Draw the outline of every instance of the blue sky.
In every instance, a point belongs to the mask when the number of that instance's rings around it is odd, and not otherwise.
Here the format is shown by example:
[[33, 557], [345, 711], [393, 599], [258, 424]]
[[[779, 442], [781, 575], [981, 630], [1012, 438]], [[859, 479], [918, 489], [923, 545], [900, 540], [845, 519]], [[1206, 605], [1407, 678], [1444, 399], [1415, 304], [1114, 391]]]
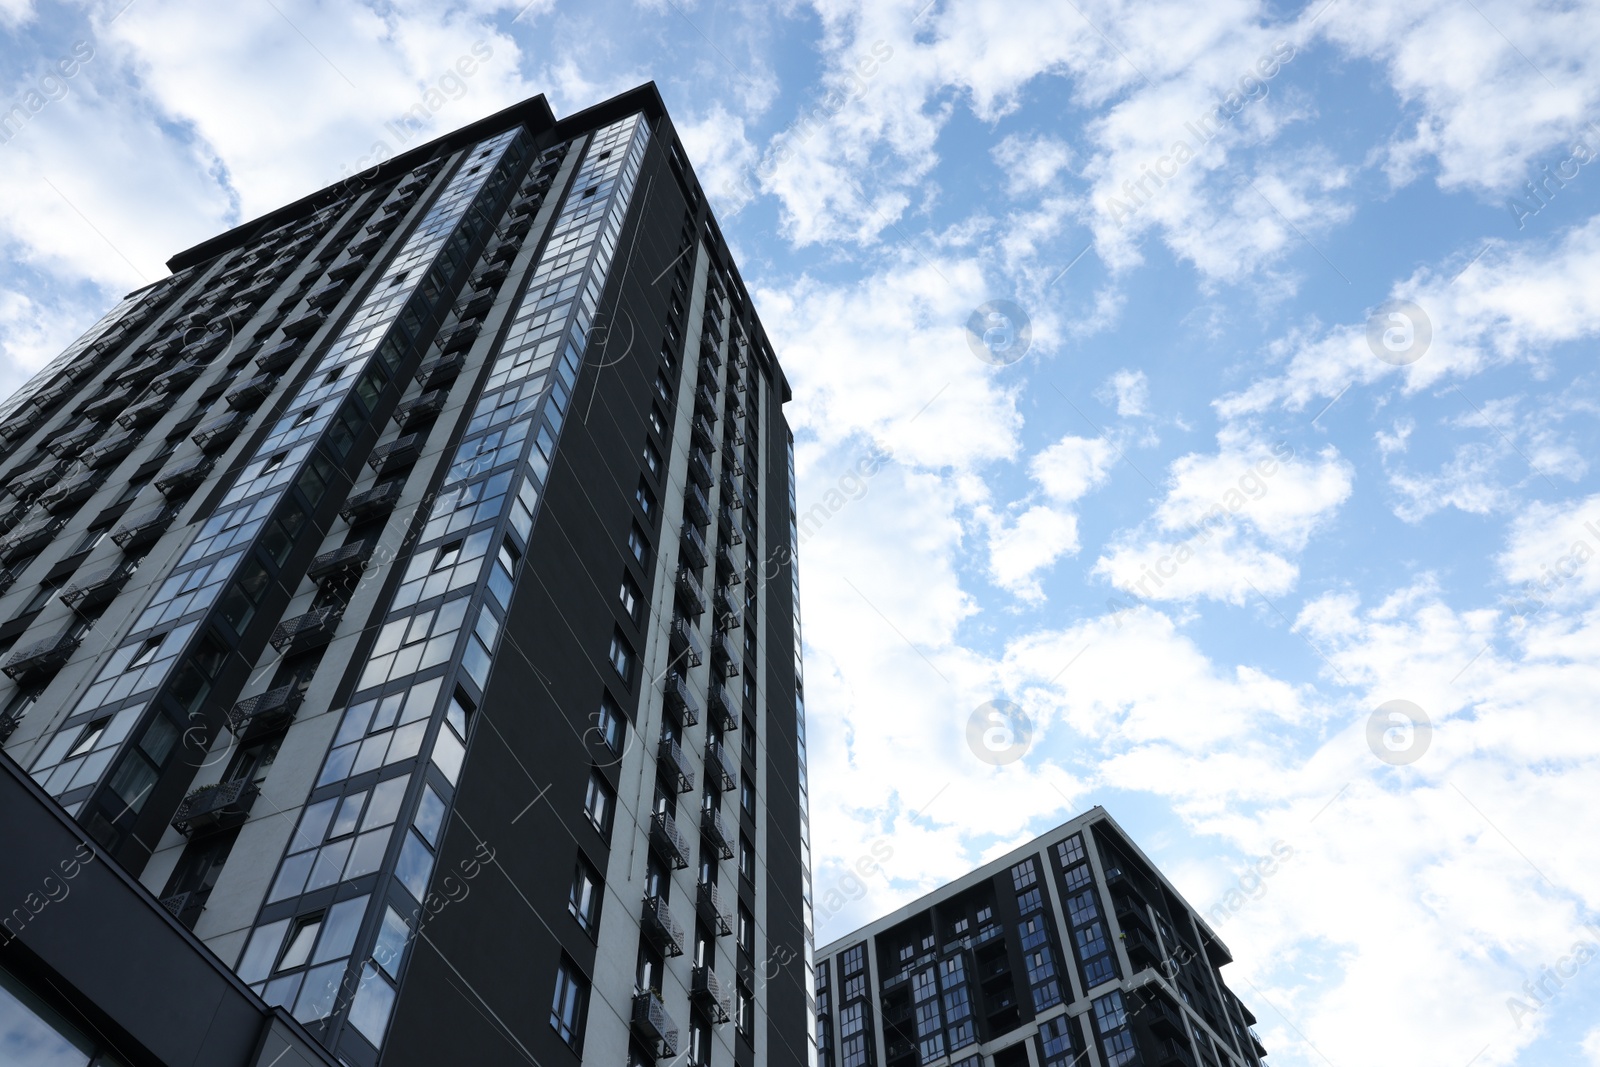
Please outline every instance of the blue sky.
[[[1216, 925], [1237, 958], [1226, 974], [1257, 1014], [1274, 1064], [1600, 1064], [1600, 966], [1587, 961], [1537, 999], [1522, 988], [1597, 934], [1596, 656], [1600, 643], [1600, 492], [1594, 470], [1600, 277], [1600, 89], [1594, 5], [1463, 0], [1170, 3], [1146, 1], [709, 3], [245, 3], [229, 9], [154, 0], [83, 6], [0, 0], [4, 92], [18, 100], [81, 40], [94, 52], [0, 151], [0, 389], [13, 388], [174, 251], [337, 178], [395, 135], [388, 123], [440, 87], [431, 136], [542, 90], [563, 115], [652, 77], [661, 87], [794, 386], [802, 512], [824, 504], [801, 552], [820, 938], [825, 941], [1096, 803], [1105, 804], [1203, 911], [1223, 905], [1249, 865], [1281, 843], [1292, 855]], [[1031, 347], [1005, 366], [978, 360], [963, 328], [976, 307], [1009, 300], [1031, 321]], [[995, 699], [1020, 707], [1031, 739], [1019, 760], [981, 759], [966, 739], [973, 712]], [[881, 840], [893, 849], [880, 877], [857, 889], [844, 872]], [[1432, 736], [1383, 731], [1397, 699], [1426, 715]], [[480, 41], [490, 53], [470, 79], [440, 81]], [[1221, 104], [1232, 113], [1202, 145], [1190, 126]], [[1133, 199], [1126, 189], [1152, 167], [1170, 176]], [[862, 457], [888, 457], [864, 484], [848, 477]], [[1393, 300], [1408, 318], [1368, 325]]]

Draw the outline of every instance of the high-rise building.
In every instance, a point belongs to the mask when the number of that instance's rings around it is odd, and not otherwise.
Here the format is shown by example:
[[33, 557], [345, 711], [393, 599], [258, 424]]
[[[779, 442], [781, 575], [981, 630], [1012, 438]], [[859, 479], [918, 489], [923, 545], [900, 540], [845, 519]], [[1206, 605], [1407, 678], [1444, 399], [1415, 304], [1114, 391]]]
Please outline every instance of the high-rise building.
[[[352, 1065], [522, 1062], [814, 1066], [808, 833], [788, 386], [654, 86], [645, 86], [559, 122], [538, 96], [176, 255], [170, 277], [130, 295], [0, 409], [1, 725], [7, 755], [80, 826], [92, 853], [137, 879], [191, 952], [215, 954], [243, 997]], [[72, 897], [29, 922], [0, 917], [6, 997], [62, 1012], [92, 1001], [113, 1021], [130, 1006], [75, 986], [34, 940], [73, 923]], [[178, 964], [152, 948], [145, 997], [170, 994]], [[774, 974], [760, 964], [782, 948], [794, 962]], [[30, 834], [20, 816], [1, 824], [9, 837]]]
[[821, 1067], [1259, 1067], [1266, 1052], [1251, 1027], [1257, 1020], [1222, 980], [1220, 968], [1232, 960], [1226, 946], [1104, 810], [1099, 807], [819, 950], [815, 968]]

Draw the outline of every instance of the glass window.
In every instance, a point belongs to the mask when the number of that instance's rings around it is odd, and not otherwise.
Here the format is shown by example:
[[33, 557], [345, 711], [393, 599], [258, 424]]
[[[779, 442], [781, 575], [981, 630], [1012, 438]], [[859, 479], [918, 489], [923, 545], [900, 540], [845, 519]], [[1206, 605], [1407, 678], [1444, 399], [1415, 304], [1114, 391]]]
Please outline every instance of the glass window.
[[321, 917], [317, 916], [298, 920], [291, 934], [286, 947], [275, 970], [280, 973], [301, 966], [307, 962], [321, 924]]
[[550, 1018], [551, 1025], [566, 1044], [575, 1051], [579, 1051], [589, 983], [570, 961], [563, 959], [558, 968]]
[[621, 754], [625, 727], [621, 713], [609, 696], [603, 696], [598, 711], [592, 714], [596, 724], [592, 729], [595, 738], [614, 754]]
[[625, 615], [637, 626], [640, 622], [642, 596], [634, 579], [625, 570], [619, 589], [619, 602]]
[[594, 932], [597, 928], [603, 886], [598, 875], [587, 861], [580, 857], [576, 864], [574, 878], [569, 897], [569, 912], [586, 931]]
[[598, 771], [592, 771], [586, 791], [585, 802], [585, 811], [596, 830], [603, 836], [609, 836], [612, 803], [610, 788]]
[[620, 632], [616, 632], [613, 636], [608, 654], [608, 659], [619, 677], [626, 683], [631, 684], [634, 659], [633, 650]]
[[1081, 835], [1073, 835], [1056, 846], [1062, 867], [1066, 867], [1082, 861], [1085, 857], [1085, 853]]
[[[91, 1063], [94, 1050], [93, 1044], [7, 971], [0, 969], [0, 1063], [52, 1067], [86, 1067]], [[102, 1058], [101, 1063], [115, 1062]]]
[[642, 564], [647, 560], [649, 552], [649, 543], [643, 532], [635, 523], [630, 530], [628, 541], [628, 548], [636, 560]]

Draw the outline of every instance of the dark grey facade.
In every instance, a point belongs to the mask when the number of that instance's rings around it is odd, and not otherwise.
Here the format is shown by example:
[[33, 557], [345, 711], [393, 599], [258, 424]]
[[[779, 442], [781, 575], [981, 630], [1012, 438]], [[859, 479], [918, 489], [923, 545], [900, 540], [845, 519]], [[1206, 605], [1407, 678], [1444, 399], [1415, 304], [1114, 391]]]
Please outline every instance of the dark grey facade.
[[820, 1063], [834, 1067], [1259, 1067], [1266, 1052], [1251, 1029], [1256, 1019], [1224, 982], [1219, 969], [1232, 960], [1225, 945], [1102, 808], [1098, 807], [819, 951], [816, 969]]
[[[116, 866], [129, 872], [255, 996], [351, 1065], [455, 1062], [812, 1064], [810, 885], [790, 435], [781, 410], [789, 390], [653, 85], [559, 122], [538, 97], [177, 255], [170, 277], [130, 296], [0, 409], [0, 513], [1, 727], [6, 751]], [[781, 946], [806, 962], [768, 982], [756, 966]]]

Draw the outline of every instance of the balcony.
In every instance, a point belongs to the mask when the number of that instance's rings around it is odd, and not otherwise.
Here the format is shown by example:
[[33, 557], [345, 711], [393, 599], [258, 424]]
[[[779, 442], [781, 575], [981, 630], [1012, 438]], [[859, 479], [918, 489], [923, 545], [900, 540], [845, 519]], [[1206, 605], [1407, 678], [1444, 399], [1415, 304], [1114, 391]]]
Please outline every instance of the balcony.
[[135, 563], [125, 560], [77, 576], [66, 587], [58, 599], [76, 611], [86, 611], [106, 603], [114, 598], [135, 570]]
[[145, 360], [134, 364], [116, 374], [112, 379], [114, 383], [131, 391], [141, 388], [148, 383], [162, 371], [159, 363], [153, 360]]
[[681, 528], [680, 551], [683, 559], [694, 571], [701, 571], [706, 565], [709, 554], [703, 537], [693, 524], [686, 522]]
[[690, 857], [688, 841], [678, 828], [672, 816], [665, 812], [658, 812], [652, 815], [649, 838], [651, 847], [655, 849], [660, 857], [668, 862], [676, 869], [684, 869], [690, 865]]
[[702, 836], [714, 846], [724, 859], [732, 859], [734, 855], [733, 840], [728, 828], [723, 820], [719, 809], [715, 807], [702, 808], [701, 830]]
[[258, 792], [257, 784], [251, 779], [240, 779], [203, 787], [192, 791], [179, 806], [172, 819], [171, 825], [186, 837], [239, 825], [247, 818]]
[[0, 562], [9, 565], [34, 554], [49, 545], [64, 523], [62, 519], [52, 517], [33, 522], [14, 531], [0, 543]]
[[673, 916], [666, 900], [659, 896], [645, 896], [642, 902], [641, 929], [647, 939], [665, 956], [674, 957], [683, 955], [685, 944], [684, 928]]
[[[709, 524], [710, 506], [704, 490], [700, 485], [691, 481], [686, 487], [684, 495], [684, 510], [685, 518], [699, 529], [704, 530]], [[700, 454], [697, 449], [696, 454]]]
[[191, 929], [204, 908], [209, 892], [195, 891], [187, 891], [161, 899], [160, 904], [183, 925]]
[[728, 630], [738, 628], [743, 622], [743, 605], [739, 603], [729, 589], [723, 587], [717, 591], [714, 602], [714, 613], [718, 626]]
[[686, 567], [680, 566], [676, 573], [674, 588], [685, 616], [697, 618], [706, 611], [706, 602], [703, 587], [694, 572]]
[[124, 431], [102, 439], [85, 450], [81, 458], [86, 465], [92, 469], [99, 469], [119, 462], [136, 448], [142, 439], [142, 434], [130, 431]]
[[1148, 967], [1158, 967], [1164, 958], [1159, 945], [1153, 936], [1139, 925], [1128, 925], [1123, 929], [1122, 938], [1132, 967], [1135, 972]]
[[705, 758], [707, 783], [721, 792], [733, 791], [737, 783], [736, 765], [729, 756], [725, 745], [708, 741]]
[[260, 405], [273, 391], [278, 380], [278, 375], [274, 373], [260, 373], [249, 379], [226, 395], [225, 399], [228, 407], [241, 411], [252, 410]]
[[326, 272], [329, 277], [342, 280], [348, 280], [360, 274], [367, 264], [369, 256], [365, 255], [347, 255]]
[[82, 471], [56, 484], [39, 498], [40, 505], [50, 514], [60, 514], [75, 508], [92, 497], [103, 481], [103, 476], [99, 471]]
[[673, 620], [669, 635], [669, 649], [671, 661], [674, 665], [685, 664], [690, 667], [700, 666], [704, 661], [704, 650], [699, 638], [689, 621], [681, 616]]
[[384, 214], [365, 227], [366, 232], [376, 237], [380, 237], [392, 230], [399, 220], [398, 215]]
[[699, 966], [692, 970], [691, 997], [705, 1009], [714, 1024], [723, 1024], [729, 1021], [729, 998], [715, 972], [708, 966]]
[[509, 239], [515, 238], [520, 239], [530, 231], [532, 221], [530, 217], [525, 216], [511, 222], [499, 231], [502, 238]]
[[439, 345], [442, 353], [449, 354], [463, 351], [470, 347], [479, 332], [481, 323], [474, 321], [462, 323], [448, 333], [441, 335]]
[[[7, 442], [14, 442], [25, 436], [40, 425], [45, 420], [45, 411], [37, 406], [29, 405], [0, 424], [0, 438], [4, 438]], [[107, 397], [104, 401], [95, 401], [79, 409], [79, 413], [91, 418], [98, 419], [107, 417], [120, 406], [121, 400], [126, 398], [127, 390], [122, 390], [116, 403], [111, 403], [111, 397]], [[100, 414], [86, 415], [90, 407], [94, 407]]]
[[678, 793], [688, 793], [694, 791], [695, 775], [693, 767], [679, 743], [669, 737], [663, 737], [659, 743], [657, 755], [657, 769], [661, 777], [674, 785]]
[[1255, 1054], [1258, 1059], [1263, 1059], [1269, 1055], [1268, 1051], [1262, 1042], [1259, 1036], [1253, 1028], [1247, 1029]]
[[714, 632], [712, 644], [713, 662], [725, 679], [740, 675], [742, 664], [741, 651], [726, 631]]
[[697, 388], [695, 397], [696, 411], [711, 423], [715, 423], [717, 419], [717, 411], [715, 394], [702, 383]]
[[184, 495], [202, 482], [213, 468], [213, 460], [203, 453], [170, 467], [159, 474], [154, 481], [157, 490], [169, 499]]
[[350, 495], [339, 513], [347, 522], [353, 525], [389, 513], [397, 504], [404, 489], [404, 481], [399, 479], [378, 484], [370, 489]]
[[258, 736], [291, 721], [303, 700], [304, 690], [302, 681], [297, 678], [289, 683], [237, 702], [227, 713], [226, 726], [240, 740], [248, 736]]
[[352, 243], [346, 247], [346, 253], [352, 257], [367, 258], [384, 245], [384, 237], [380, 234], [374, 234]]
[[664, 686], [664, 707], [675, 716], [677, 725], [681, 728], [697, 725], [699, 718], [699, 709], [698, 704], [683, 674], [676, 670], [669, 670], [666, 676]]
[[335, 279], [330, 282], [314, 289], [306, 297], [306, 302], [309, 307], [316, 309], [324, 309], [332, 306], [338, 302], [347, 288], [347, 282], [342, 279]]
[[[78, 413], [87, 419], [100, 420], [111, 418], [125, 407], [133, 394], [133, 389], [126, 387], [120, 387], [102, 396], [87, 402], [78, 409]], [[41, 410], [37, 421], [42, 421], [43, 414]]]
[[282, 328], [284, 335], [292, 338], [305, 336], [314, 332], [322, 326], [328, 317], [325, 309], [318, 308], [307, 312], [285, 323]]
[[375, 470], [381, 477], [410, 467], [419, 458], [423, 441], [422, 435], [413, 433], [402, 436], [392, 441], [376, 446], [367, 460], [368, 466]]
[[1169, 1037], [1148, 1041], [1143, 1051], [1143, 1062], [1151, 1067], [1196, 1067], [1195, 1060], [1187, 1039], [1177, 1040]]
[[71, 466], [67, 461], [51, 460], [28, 469], [15, 476], [7, 487], [7, 491], [13, 496], [19, 499], [31, 498], [55, 484]]
[[635, 995], [632, 1010], [632, 1031], [655, 1051], [658, 1058], [672, 1058], [678, 1054], [678, 1031], [676, 1025], [667, 1013], [658, 994], [653, 991], [645, 991]]
[[711, 685], [710, 702], [712, 722], [724, 732], [730, 732], [737, 729], [739, 722], [739, 709], [727, 687], [714, 681]]
[[53, 674], [66, 663], [81, 641], [81, 636], [70, 629], [27, 646], [13, 654], [0, 669], [14, 681]]
[[352, 542], [314, 557], [307, 571], [308, 576], [319, 582], [326, 580], [338, 580], [361, 571], [371, 554], [372, 546], [364, 540]]
[[285, 620], [276, 627], [270, 639], [272, 646], [283, 655], [292, 655], [327, 644], [333, 636], [342, 617], [343, 607], [339, 605], [328, 605]]
[[292, 339], [279, 342], [262, 350], [253, 359], [259, 371], [267, 373], [279, 373], [294, 363], [303, 349], [302, 341]]
[[238, 411], [231, 411], [201, 425], [191, 437], [192, 441], [208, 454], [219, 452], [235, 439], [248, 422], [248, 418]]
[[45, 449], [51, 454], [60, 458], [69, 458], [76, 455], [95, 440], [104, 429], [98, 425], [92, 425], [72, 433], [56, 436], [44, 443]]
[[733, 515], [733, 510], [725, 502], [719, 510], [718, 519], [719, 541], [725, 544], [734, 545], [741, 545], [744, 539], [740, 525]]
[[719, 581], [726, 585], [737, 585], [742, 579], [740, 572], [726, 544], [719, 544], [716, 553], [716, 568]]
[[436, 389], [424, 393], [411, 400], [403, 402], [396, 407], [392, 417], [403, 432], [409, 432], [436, 417], [444, 408], [447, 398], [447, 390]]
[[176, 511], [165, 504], [136, 513], [112, 533], [112, 541], [125, 551], [133, 551], [154, 543], [168, 529], [176, 515]]
[[151, 386], [156, 392], [180, 392], [191, 383], [200, 377], [204, 369], [203, 364], [192, 362], [184, 362], [162, 373], [153, 379]]
[[1129, 1013], [1154, 1034], [1182, 1039], [1187, 1037], [1181, 1010], [1159, 981], [1150, 981], [1144, 985], [1128, 991], [1127, 998], [1132, 1009]]
[[414, 379], [426, 390], [436, 389], [453, 381], [457, 378], [465, 362], [465, 356], [462, 352], [446, 356], [440, 356], [426, 361], [418, 368]]
[[233, 339], [231, 333], [224, 331], [218, 331], [184, 346], [181, 351], [184, 358], [202, 364], [226, 349]]
[[486, 268], [473, 278], [472, 285], [475, 290], [499, 286], [509, 274], [509, 266], [505, 264], [497, 264]]
[[696, 413], [691, 424], [691, 441], [708, 450], [714, 446], [715, 440], [715, 434], [713, 424], [702, 414]]
[[696, 909], [701, 919], [719, 936], [729, 936], [732, 932], [732, 923], [730, 917], [723, 911], [717, 885], [702, 881], [697, 884]]
[[710, 489], [713, 478], [709, 457], [705, 451], [695, 447], [690, 454], [688, 464], [688, 475], [691, 481], [702, 490]]
[[174, 406], [176, 398], [172, 393], [164, 393], [147, 398], [124, 411], [115, 418], [118, 423], [128, 429], [149, 425], [157, 420]]
[[481, 293], [474, 296], [456, 311], [458, 320], [462, 322], [481, 319], [486, 316], [494, 303], [495, 297], [493, 293]]

